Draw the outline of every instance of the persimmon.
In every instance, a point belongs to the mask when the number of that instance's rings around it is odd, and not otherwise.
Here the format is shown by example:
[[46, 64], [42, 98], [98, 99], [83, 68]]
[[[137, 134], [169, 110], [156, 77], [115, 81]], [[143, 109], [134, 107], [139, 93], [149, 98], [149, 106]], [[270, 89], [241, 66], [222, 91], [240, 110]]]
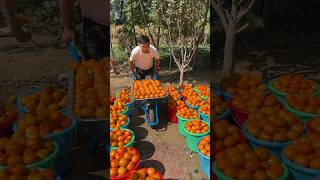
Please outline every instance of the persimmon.
[[179, 99], [181, 96], [181, 95], [177, 90], [172, 84], [171, 84], [167, 86], [167, 90], [170, 95], [170, 97], [174, 99], [175, 100]]
[[202, 154], [208, 157], [210, 157], [210, 136], [206, 136], [201, 140], [200, 140], [198, 145], [197, 147]]
[[194, 88], [199, 91], [199, 93], [201, 96], [209, 98], [210, 96], [210, 90], [208, 86], [204, 85], [199, 85]]
[[163, 97], [167, 95], [166, 91], [165, 91], [161, 85], [160, 81], [156, 80], [135, 80], [134, 83], [133, 87], [134, 97], [136, 99], [141, 99], [158, 98]]
[[302, 112], [314, 114], [318, 114], [320, 113], [319, 108], [320, 110], [320, 97], [309, 94], [300, 94], [298, 95], [290, 95], [286, 96], [286, 100], [287, 100], [289, 106], [297, 110]]
[[199, 117], [199, 115], [196, 110], [192, 109], [193, 108], [184, 107], [180, 109], [178, 109], [177, 114], [181, 117], [187, 119], [195, 119]]
[[128, 119], [127, 116], [120, 114], [116, 114], [116, 113], [114, 114], [110, 114], [110, 128], [114, 128], [118, 127], [118, 128], [122, 126], [127, 123]]
[[282, 76], [281, 76], [275, 81], [273, 83], [274, 88], [278, 89], [278, 90], [288, 94], [301, 94], [299, 95], [305, 94], [309, 94], [314, 93], [317, 89], [315, 81], [309, 80], [307, 79], [302, 75], [287, 74]]
[[[132, 138], [132, 136], [133, 136], [129, 130], [121, 130], [117, 128], [116, 129], [110, 132], [110, 141], [112, 146], [117, 147], [121, 147], [129, 143]], [[123, 143], [124, 141], [126, 143]], [[120, 143], [121, 141], [122, 143]]]
[[256, 111], [249, 114], [247, 122], [247, 132], [256, 138], [265, 141], [284, 142], [289, 140], [293, 140], [298, 138], [302, 135], [304, 131], [304, 127], [302, 122], [296, 117], [291, 113], [283, 109], [272, 112], [272, 114], [267, 114], [265, 111], [261, 110]]
[[133, 154], [136, 152], [131, 149], [133, 148], [125, 147], [121, 147], [120, 149], [114, 150], [110, 152], [111, 165], [110, 174], [111, 177], [122, 176], [133, 170], [139, 162], [140, 160], [140, 155], [136, 154]]
[[195, 134], [201, 134], [205, 133], [209, 131], [209, 127], [204, 121], [200, 120], [191, 120], [186, 123], [185, 127], [187, 131]]
[[277, 156], [269, 156], [270, 152], [269, 150], [260, 147], [253, 149], [247, 144], [242, 144], [240, 149], [239, 145], [235, 147], [229, 147], [217, 153], [215, 157], [216, 164], [218, 169], [223, 172], [224, 175], [238, 180], [243, 179], [276, 179], [283, 175], [284, 169], [281, 162]]
[[136, 170], [132, 172], [129, 178], [131, 180], [141, 180], [139, 179], [146, 180], [150, 179], [155, 180], [160, 180], [161, 178], [161, 174], [158, 172], [157, 172], [155, 168], [151, 167], [147, 168], [143, 168]]

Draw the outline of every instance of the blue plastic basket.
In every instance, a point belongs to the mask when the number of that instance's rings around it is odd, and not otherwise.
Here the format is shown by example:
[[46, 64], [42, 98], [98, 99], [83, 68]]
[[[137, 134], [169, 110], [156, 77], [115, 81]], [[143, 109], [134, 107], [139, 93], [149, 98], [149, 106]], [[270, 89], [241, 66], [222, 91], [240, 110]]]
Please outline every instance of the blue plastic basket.
[[218, 116], [217, 116], [216, 120], [218, 121], [223, 120], [227, 120], [231, 113], [231, 110], [228, 108], [226, 112], [223, 113]]
[[201, 119], [205, 121], [205, 122], [209, 122], [210, 118], [210, 115], [206, 115], [202, 113], [199, 111], [198, 112], [199, 114]]
[[186, 119], [179, 116], [177, 112], [176, 115], [178, 119], [178, 128], [179, 132], [182, 136], [186, 136], [187, 133], [184, 128], [185, 124], [190, 120], [194, 120], [199, 118], [200, 117], [193, 119]]
[[[199, 156], [200, 167], [203, 173], [206, 174], [209, 179], [210, 179], [210, 158], [204, 155], [200, 152], [198, 148], [197, 147], [198, 158]], [[197, 141], [196, 145], [198, 146], [199, 143], [205, 136], [201, 138]]]
[[127, 104], [126, 103], [127, 110], [128, 108], [127, 116], [131, 118], [132, 118], [133, 113], [134, 109], [134, 100], [132, 97], [132, 102], [131, 102]]
[[253, 148], [260, 147], [258, 146], [263, 147], [268, 149], [272, 152], [270, 153], [277, 155], [279, 157], [281, 156], [281, 152], [285, 146], [289, 144], [290, 142], [291, 141], [281, 142], [283, 143], [276, 142], [272, 142], [262, 141], [256, 138], [249, 134], [246, 128], [247, 126], [247, 122], [245, 122], [242, 126], [242, 131], [244, 135], [249, 141], [250, 144]]
[[188, 99], [186, 102], [186, 105], [190, 108], [194, 109], [194, 110], [198, 111], [198, 110], [200, 106], [193, 106], [188, 103]]
[[281, 155], [282, 161], [285, 163], [292, 175], [296, 180], [312, 180], [316, 179], [316, 177], [320, 175], [320, 170], [318, 170], [302, 167], [297, 165], [293, 163], [285, 157], [282, 150]]
[[[34, 93], [37, 93], [41, 91], [42, 89], [38, 87], [34, 87], [29, 90], [19, 95], [17, 99], [17, 104], [16, 102], [19, 112], [20, 116], [21, 115], [29, 111], [27, 108], [22, 105], [22, 98], [23, 98], [30, 95]], [[60, 112], [65, 112], [67, 111], [67, 107], [63, 107], [65, 108], [60, 109]]]
[[57, 158], [55, 162], [54, 169], [56, 174], [60, 176], [63, 176], [67, 174], [72, 170], [74, 163], [74, 159], [72, 154], [72, 150], [63, 154], [60, 154]]
[[[202, 138], [210, 133], [210, 123], [207, 123], [206, 121], [207, 126], [208, 124], [209, 130], [207, 132], [200, 134], [195, 134], [187, 131], [185, 127], [186, 126], [183, 126], [184, 130], [186, 133], [185, 139], [187, 146], [188, 149], [194, 152], [197, 152], [197, 144], [198, 140]], [[203, 122], [205, 122], [204, 120]]]

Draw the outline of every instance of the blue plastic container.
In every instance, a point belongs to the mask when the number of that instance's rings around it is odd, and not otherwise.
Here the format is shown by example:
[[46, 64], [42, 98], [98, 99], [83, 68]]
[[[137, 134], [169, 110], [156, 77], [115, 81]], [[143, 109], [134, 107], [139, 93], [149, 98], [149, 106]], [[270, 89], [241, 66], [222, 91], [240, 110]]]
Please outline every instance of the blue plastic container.
[[199, 114], [201, 119], [204, 120], [204, 121], [209, 123], [210, 115], [206, 115], [202, 113], [199, 111], [198, 112]]
[[184, 128], [185, 124], [190, 120], [194, 120], [199, 118], [199, 115], [197, 118], [193, 119], [186, 119], [179, 116], [177, 112], [176, 115], [178, 119], [178, 128], [179, 132], [182, 136], [186, 136], [187, 133]]
[[[184, 130], [186, 133], [185, 139], [187, 146], [188, 149], [194, 152], [197, 152], [197, 143], [199, 139], [203, 138], [203, 137], [208, 135], [210, 132], [210, 123], [206, 123], [208, 122], [205, 123], [207, 124], [209, 128], [207, 132], [201, 134], [197, 134], [189, 132], [186, 130], [185, 126], [183, 126]], [[204, 122], [206, 121], [204, 121], [202, 121]]]
[[133, 101], [127, 104], [126, 103], [127, 110], [128, 108], [127, 116], [131, 118], [132, 118], [133, 113], [134, 109], [134, 99], [131, 100]]
[[71, 172], [72, 168], [74, 164], [74, 159], [72, 154], [72, 150], [63, 154], [60, 154], [57, 158], [55, 162], [54, 169], [56, 174], [60, 176], [63, 176]]
[[[200, 167], [203, 173], [207, 175], [208, 179], [210, 179], [210, 158], [204, 155], [200, 152], [198, 148], [197, 147], [198, 158], [199, 156]], [[196, 144], [197, 144], [198, 147], [199, 142], [205, 137], [203, 137], [199, 139]]]
[[[130, 119], [131, 120], [129, 116], [128, 119], [128, 120], [123, 126], [119, 127], [120, 129], [125, 128], [123, 129], [127, 129], [130, 123]], [[114, 129], [115, 128], [110, 128], [109, 131], [113, 131]]]
[[[23, 98], [30, 95], [34, 93], [40, 92], [42, 89], [38, 87], [36, 87], [32, 88], [32, 89], [25, 92], [18, 96], [17, 100], [17, 104], [16, 102], [19, 112], [20, 116], [21, 115], [29, 111], [28, 110], [28, 109], [22, 105], [22, 98]], [[60, 112], [67, 112], [67, 107], [63, 107], [65, 108], [60, 109]]]
[[223, 113], [218, 116], [217, 116], [216, 120], [218, 121], [223, 120], [227, 120], [230, 115], [231, 111], [229, 108], [228, 108], [226, 112]]
[[281, 142], [283, 143], [276, 142], [272, 142], [262, 141], [258, 139], [257, 139], [250, 134], [248, 132], [246, 128], [247, 123], [245, 122], [242, 127], [242, 131], [244, 135], [249, 141], [250, 144], [253, 148], [260, 147], [258, 146], [263, 147], [268, 149], [272, 152], [270, 153], [277, 155], [280, 159], [281, 155], [281, 152], [285, 146], [289, 144], [290, 142], [291, 141]]
[[316, 170], [299, 166], [293, 163], [284, 156], [283, 152], [282, 150], [281, 155], [282, 161], [285, 163], [293, 177], [297, 180], [315, 180], [318, 175], [319, 177], [320, 173], [320, 170]]

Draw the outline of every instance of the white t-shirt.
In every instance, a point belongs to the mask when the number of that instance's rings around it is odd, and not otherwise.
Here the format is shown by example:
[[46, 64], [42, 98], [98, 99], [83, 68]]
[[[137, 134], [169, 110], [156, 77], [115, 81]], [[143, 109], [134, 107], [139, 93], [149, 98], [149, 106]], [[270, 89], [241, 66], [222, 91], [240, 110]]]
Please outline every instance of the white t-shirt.
[[102, 25], [108, 25], [109, 23], [109, 5], [107, 2], [107, 0], [80, 0], [80, 4], [82, 13], [82, 15]]
[[134, 62], [136, 67], [137, 67], [143, 70], [147, 70], [151, 68], [153, 65], [153, 59], [159, 59], [160, 57], [160, 56], [157, 50], [154, 46], [150, 45], [149, 48], [149, 53], [143, 53], [141, 50], [140, 46], [136, 46], [132, 51], [129, 60]]

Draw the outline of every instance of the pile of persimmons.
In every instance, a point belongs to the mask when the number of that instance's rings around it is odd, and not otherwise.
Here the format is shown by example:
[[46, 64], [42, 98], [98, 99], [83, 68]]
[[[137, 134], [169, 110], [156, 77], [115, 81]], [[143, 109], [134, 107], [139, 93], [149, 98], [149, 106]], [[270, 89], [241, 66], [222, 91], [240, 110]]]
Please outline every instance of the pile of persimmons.
[[102, 62], [91, 60], [89, 61], [84, 61], [72, 63], [72, 67], [74, 71], [74, 98], [73, 109], [76, 116], [80, 118], [93, 119], [105, 119], [107, 115], [107, 96], [109, 87], [106, 86], [108, 81], [104, 65]]

